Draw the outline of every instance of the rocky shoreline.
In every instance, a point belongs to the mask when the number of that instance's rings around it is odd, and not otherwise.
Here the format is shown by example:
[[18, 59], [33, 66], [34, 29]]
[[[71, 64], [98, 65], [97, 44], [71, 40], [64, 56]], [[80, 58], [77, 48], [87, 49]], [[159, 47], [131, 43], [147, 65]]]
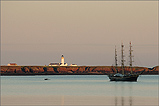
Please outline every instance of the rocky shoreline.
[[[1, 76], [5, 75], [10, 76], [14, 76], [21, 75], [19, 76], [26, 75], [107, 75], [114, 72], [112, 71], [113, 67], [111, 66], [1, 66]], [[133, 67], [133, 69], [132, 69], [134, 73], [139, 73], [145, 69], [145, 72], [141, 75], [158, 75], [159, 73], [159, 66], [156, 66], [152, 68], [142, 67]], [[126, 66], [128, 67], [125, 67], [125, 73], [130, 73], [130, 67]], [[121, 67], [118, 67], [118, 70], [121, 71]]]

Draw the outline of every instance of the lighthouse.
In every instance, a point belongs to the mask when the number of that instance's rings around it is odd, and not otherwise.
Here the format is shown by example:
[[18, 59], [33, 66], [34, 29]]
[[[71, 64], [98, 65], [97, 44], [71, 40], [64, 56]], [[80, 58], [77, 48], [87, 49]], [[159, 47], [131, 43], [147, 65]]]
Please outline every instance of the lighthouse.
[[62, 54], [61, 59], [61, 65], [64, 65], [64, 56]]
[[67, 66], [69, 64], [65, 63], [64, 62], [64, 56], [62, 54], [61, 59], [60, 67], [61, 66]]
[[[64, 55], [62, 55], [61, 58], [61, 62], [59, 63], [50, 63], [49, 66], [68, 66], [68, 64], [64, 62]], [[77, 66], [77, 64], [72, 64], [69, 66]]]

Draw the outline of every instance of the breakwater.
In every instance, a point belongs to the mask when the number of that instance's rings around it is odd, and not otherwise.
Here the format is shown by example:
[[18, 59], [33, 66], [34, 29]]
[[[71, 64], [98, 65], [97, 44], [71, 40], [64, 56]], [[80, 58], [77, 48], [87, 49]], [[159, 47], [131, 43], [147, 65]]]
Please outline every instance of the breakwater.
[[[115, 70], [114, 67], [110, 66], [1, 66], [1, 75], [106, 75], [111, 73]], [[142, 67], [133, 67], [132, 69], [134, 73], [139, 73], [144, 70], [146, 71], [142, 74], [145, 75], [155, 75], [159, 74], [159, 66], [156, 66], [152, 68]], [[130, 67], [126, 66], [125, 69], [125, 73], [130, 73]], [[118, 71], [121, 72], [121, 67], [117, 67]]]

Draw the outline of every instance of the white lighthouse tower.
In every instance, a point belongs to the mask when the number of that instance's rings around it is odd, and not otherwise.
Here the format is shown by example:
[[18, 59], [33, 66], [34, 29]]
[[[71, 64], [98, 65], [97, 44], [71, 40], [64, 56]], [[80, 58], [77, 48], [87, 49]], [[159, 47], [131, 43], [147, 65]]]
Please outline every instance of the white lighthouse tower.
[[60, 66], [67, 66], [67, 63], [64, 63], [64, 56], [62, 55], [61, 57], [61, 61]]
[[61, 65], [64, 65], [64, 56], [62, 54], [61, 59]]

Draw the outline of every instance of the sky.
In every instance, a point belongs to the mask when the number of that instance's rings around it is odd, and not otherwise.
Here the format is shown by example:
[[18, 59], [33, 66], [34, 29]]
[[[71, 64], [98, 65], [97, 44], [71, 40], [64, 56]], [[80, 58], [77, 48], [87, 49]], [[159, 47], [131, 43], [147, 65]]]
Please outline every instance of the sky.
[[116, 45], [118, 56], [118, 63], [120, 66], [121, 52], [121, 43], [125, 44], [124, 45], [125, 65], [129, 65], [129, 42], [132, 41], [132, 46], [134, 58], [133, 66], [140, 66], [153, 67], [158, 65], [158, 1], [1, 1], [1, 65], [6, 65], [11, 62], [15, 62], [19, 65], [47, 65], [51, 62], [60, 62], [61, 55], [64, 54], [65, 60], [69, 65], [73, 63], [78, 65], [105, 66], [109, 66], [114, 65], [114, 50]]

